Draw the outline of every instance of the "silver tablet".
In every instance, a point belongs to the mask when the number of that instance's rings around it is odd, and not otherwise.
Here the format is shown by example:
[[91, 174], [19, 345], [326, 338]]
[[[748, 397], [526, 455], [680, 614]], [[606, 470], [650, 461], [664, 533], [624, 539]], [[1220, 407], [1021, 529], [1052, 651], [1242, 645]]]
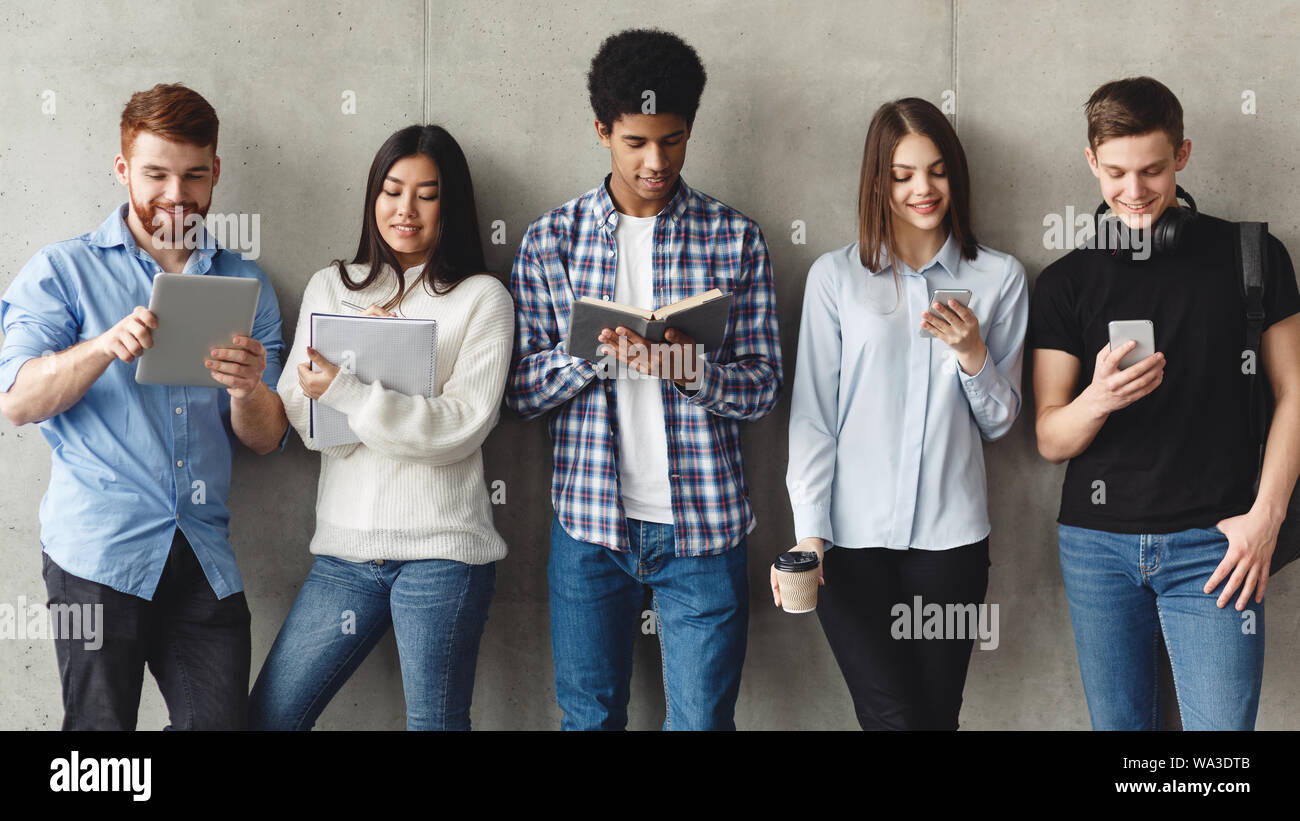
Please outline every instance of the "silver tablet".
[[154, 345], [137, 359], [136, 381], [140, 383], [222, 388], [204, 364], [214, 347], [230, 347], [235, 334], [251, 335], [260, 289], [258, 279], [212, 275], [163, 273], [155, 276], [149, 307], [158, 319], [158, 327], [152, 333]]

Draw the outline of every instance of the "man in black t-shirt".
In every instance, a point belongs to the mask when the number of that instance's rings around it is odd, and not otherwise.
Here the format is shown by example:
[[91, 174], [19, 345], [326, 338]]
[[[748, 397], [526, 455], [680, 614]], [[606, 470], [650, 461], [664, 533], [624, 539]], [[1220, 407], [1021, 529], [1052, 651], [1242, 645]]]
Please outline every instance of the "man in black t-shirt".
[[[1053, 463], [1069, 460], [1058, 521], [1060, 558], [1093, 729], [1157, 729], [1159, 714], [1156, 679], [1158, 634], [1168, 648], [1183, 725], [1187, 729], [1253, 729], [1263, 673], [1265, 592], [1270, 561], [1300, 466], [1300, 296], [1289, 256], [1282, 244], [1270, 235], [1264, 287], [1264, 328], [1260, 364], [1246, 351], [1246, 313], [1233, 224], [1178, 205], [1174, 175], [1187, 164], [1192, 142], [1183, 138], [1182, 108], [1163, 84], [1145, 77], [1107, 83], [1089, 99], [1087, 161], [1113, 214], [1122, 222], [1117, 249], [1076, 249], [1041, 272], [1032, 297], [1030, 323], [1039, 452]], [[1257, 494], [1254, 489], [1259, 456], [1250, 425], [1249, 380], [1254, 367], [1261, 367], [1278, 399]], [[1117, 320], [1151, 320], [1156, 352], [1121, 370], [1119, 361], [1137, 345], [1131, 340], [1111, 349], [1108, 324]], [[1165, 229], [1179, 225], [1173, 242]]]

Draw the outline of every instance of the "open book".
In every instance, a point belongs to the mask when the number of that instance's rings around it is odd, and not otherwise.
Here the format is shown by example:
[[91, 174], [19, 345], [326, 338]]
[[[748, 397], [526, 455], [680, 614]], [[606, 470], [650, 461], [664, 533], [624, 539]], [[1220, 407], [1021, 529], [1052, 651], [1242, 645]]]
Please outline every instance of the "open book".
[[709, 354], [723, 345], [734, 295], [715, 288], [653, 311], [606, 300], [585, 297], [575, 300], [572, 307], [567, 348], [569, 354], [595, 362], [601, 360], [599, 335], [604, 328], [625, 327], [651, 342], [663, 342], [665, 330], [672, 328], [690, 337]]

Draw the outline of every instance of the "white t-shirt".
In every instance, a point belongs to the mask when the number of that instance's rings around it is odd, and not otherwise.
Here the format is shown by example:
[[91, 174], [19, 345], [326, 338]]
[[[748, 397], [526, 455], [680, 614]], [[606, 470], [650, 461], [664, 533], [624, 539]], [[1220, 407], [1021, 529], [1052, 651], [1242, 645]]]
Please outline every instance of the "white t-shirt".
[[[629, 518], [660, 523], [673, 524], [664, 414], [660, 379], [642, 374], [631, 368], [619, 367], [619, 380], [615, 386], [618, 427], [619, 470], [624, 510]], [[648, 310], [654, 310], [653, 242], [656, 217], [634, 217], [619, 213], [614, 236], [618, 247], [614, 301]]]

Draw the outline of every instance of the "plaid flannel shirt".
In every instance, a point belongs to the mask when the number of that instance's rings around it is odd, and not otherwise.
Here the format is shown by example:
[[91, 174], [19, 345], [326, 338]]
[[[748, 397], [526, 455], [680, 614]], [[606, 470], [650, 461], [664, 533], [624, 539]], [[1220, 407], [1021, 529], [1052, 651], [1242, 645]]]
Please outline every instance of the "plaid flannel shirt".
[[[782, 372], [775, 298], [767, 246], [758, 225], [729, 206], [691, 189], [680, 178], [676, 194], [655, 220], [653, 269], [655, 305], [666, 305], [712, 288], [735, 294], [723, 345], [705, 356], [698, 391], [687, 391], [669, 380], [661, 380], [675, 533], [676, 556], [710, 556], [734, 548], [755, 525], [743, 472], [738, 421], [760, 419], [773, 409], [781, 390]], [[618, 215], [607, 189], [607, 183], [541, 216], [525, 233], [512, 270], [511, 289], [517, 311], [514, 361], [505, 394], [508, 405], [530, 420], [550, 412], [549, 429], [554, 446], [552, 500], [562, 526], [575, 538], [624, 552], [628, 542], [618, 474], [617, 379], [598, 378], [597, 365], [564, 352], [573, 300], [584, 296], [611, 299], [615, 284], [617, 247], [614, 231]]]

